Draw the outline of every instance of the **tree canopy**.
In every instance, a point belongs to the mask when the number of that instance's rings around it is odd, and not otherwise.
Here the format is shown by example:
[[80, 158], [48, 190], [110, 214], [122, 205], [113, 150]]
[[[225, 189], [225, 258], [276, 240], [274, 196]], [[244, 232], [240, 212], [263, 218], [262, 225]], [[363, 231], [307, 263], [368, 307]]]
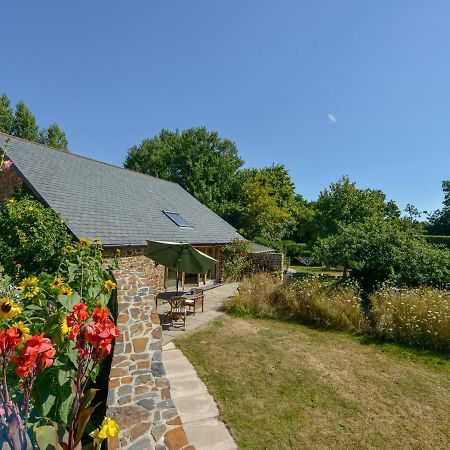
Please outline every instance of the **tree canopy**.
[[0, 98], [0, 131], [11, 135], [32, 141], [41, 143], [55, 148], [59, 148], [67, 151], [68, 146], [68, 142], [65, 134], [56, 123], [51, 124], [50, 126], [39, 131], [39, 127], [33, 114], [22, 100], [18, 102], [14, 112], [9, 99], [5, 93]]
[[220, 215], [227, 215], [236, 193], [239, 169], [243, 166], [243, 161], [238, 155], [236, 145], [230, 140], [219, 137], [218, 132], [210, 131], [202, 127], [178, 131], [163, 130], [155, 137], [143, 140], [140, 145], [131, 147], [128, 152], [124, 166], [129, 169], [172, 181], [179, 184], [201, 202]]
[[400, 212], [395, 202], [391, 201], [387, 202], [385, 194], [381, 190], [367, 189], [360, 189], [347, 176], [343, 176], [338, 182], [331, 184], [329, 188], [322, 191], [314, 205], [314, 223], [315, 233], [317, 237], [324, 237], [338, 233], [341, 227], [364, 222], [369, 219], [395, 219], [400, 217]]
[[440, 235], [450, 235], [450, 180], [444, 180], [442, 183], [442, 188], [444, 195], [443, 208], [434, 212], [429, 218], [429, 230], [431, 234]]

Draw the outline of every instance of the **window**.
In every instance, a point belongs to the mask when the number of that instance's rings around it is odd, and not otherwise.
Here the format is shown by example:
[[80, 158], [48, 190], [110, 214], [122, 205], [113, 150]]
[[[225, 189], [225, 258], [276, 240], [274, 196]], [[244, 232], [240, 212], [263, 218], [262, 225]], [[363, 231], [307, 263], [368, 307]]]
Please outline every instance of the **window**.
[[191, 228], [191, 225], [179, 214], [175, 212], [173, 212], [163, 211], [163, 213], [177, 225], [180, 227], [187, 228]]

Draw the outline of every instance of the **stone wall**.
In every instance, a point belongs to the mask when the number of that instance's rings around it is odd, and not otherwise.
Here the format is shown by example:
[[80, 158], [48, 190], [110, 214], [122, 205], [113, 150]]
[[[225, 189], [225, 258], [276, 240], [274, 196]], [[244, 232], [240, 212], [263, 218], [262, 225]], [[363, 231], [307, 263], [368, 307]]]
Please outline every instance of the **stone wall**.
[[0, 204], [11, 198], [16, 188], [20, 187], [22, 185], [22, 181], [13, 168], [8, 169], [0, 171]]
[[284, 256], [282, 253], [272, 252], [262, 252], [260, 253], [253, 253], [250, 255], [253, 260], [256, 269], [262, 271], [268, 271], [273, 272], [282, 271], [284, 268]]
[[162, 331], [158, 315], [155, 311], [155, 296], [163, 285], [164, 267], [158, 266], [144, 255], [144, 249], [122, 249], [120, 258], [121, 266], [114, 273], [117, 284], [117, 294], [118, 312], [117, 323], [121, 334], [115, 344], [110, 374], [107, 415], [119, 423], [121, 430], [118, 437], [109, 440], [108, 445], [109, 450], [117, 449], [142, 450], [153, 449], [157, 450], [194, 449], [189, 444], [176, 409], [171, 399], [169, 382], [166, 377], [162, 361]]

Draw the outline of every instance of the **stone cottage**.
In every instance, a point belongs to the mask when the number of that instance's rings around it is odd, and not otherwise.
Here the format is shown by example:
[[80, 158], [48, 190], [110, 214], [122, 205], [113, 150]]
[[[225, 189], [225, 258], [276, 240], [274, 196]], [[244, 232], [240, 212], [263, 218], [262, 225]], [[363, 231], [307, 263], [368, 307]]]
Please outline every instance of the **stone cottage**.
[[[121, 426], [120, 437], [109, 443], [109, 448], [158, 449], [173, 449], [190, 448], [181, 423], [170, 397], [170, 390], [161, 360], [161, 342], [162, 330], [155, 309], [155, 296], [157, 292], [173, 286], [175, 274], [146, 257], [146, 240], [159, 240], [188, 243], [219, 260], [218, 264], [200, 279], [198, 275], [183, 274], [183, 285], [212, 283], [221, 278], [220, 259], [222, 246], [234, 240], [243, 238], [234, 228], [188, 193], [177, 184], [67, 152], [13, 137], [0, 133], [0, 148], [4, 150], [13, 164], [11, 170], [0, 172], [0, 203], [10, 198], [17, 187], [25, 184], [40, 201], [54, 210], [65, 220], [70, 231], [78, 238], [99, 238], [103, 242], [106, 258], [120, 249], [121, 268], [114, 273], [118, 285], [117, 296], [119, 314], [117, 320], [121, 335], [116, 342], [110, 377], [108, 404], [108, 415], [116, 418]], [[254, 257], [258, 264], [270, 270], [282, 270], [282, 256], [268, 248], [254, 245]]]

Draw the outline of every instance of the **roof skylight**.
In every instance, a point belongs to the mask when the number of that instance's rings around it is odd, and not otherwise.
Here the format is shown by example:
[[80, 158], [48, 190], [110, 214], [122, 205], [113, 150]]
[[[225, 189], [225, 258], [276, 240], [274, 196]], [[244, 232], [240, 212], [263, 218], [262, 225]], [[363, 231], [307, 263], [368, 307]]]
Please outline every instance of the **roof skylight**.
[[178, 213], [174, 212], [163, 211], [164, 214], [170, 219], [178, 226], [184, 228], [192, 228], [190, 224]]

